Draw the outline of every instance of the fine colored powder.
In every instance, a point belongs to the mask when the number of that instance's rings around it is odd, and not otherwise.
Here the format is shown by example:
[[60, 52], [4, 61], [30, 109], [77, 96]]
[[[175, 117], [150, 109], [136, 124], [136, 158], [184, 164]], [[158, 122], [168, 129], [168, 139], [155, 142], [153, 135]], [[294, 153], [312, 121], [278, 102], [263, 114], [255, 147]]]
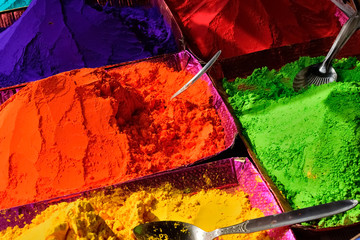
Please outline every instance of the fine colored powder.
[[[4, 230], [0, 234], [1, 239], [15, 239], [19, 240], [34, 239], [47, 239], [55, 236], [59, 239], [79, 239], [75, 237], [84, 237], [88, 239], [116, 239], [135, 239], [132, 229], [138, 225], [147, 222], [167, 220], [180, 221], [193, 224], [207, 231], [236, 224], [247, 220], [264, 216], [260, 210], [251, 206], [246, 194], [240, 190], [228, 192], [224, 190], [214, 189], [190, 194], [174, 188], [169, 183], [157, 188], [152, 188], [129, 193], [117, 188], [110, 196], [99, 193], [87, 199], [82, 199], [69, 203], [62, 203], [51, 206], [40, 214], [28, 225], [21, 229], [17, 227]], [[220, 239], [245, 239], [270, 240], [266, 230], [249, 234], [242, 234], [224, 235]]]
[[345, 14], [344, 12], [343, 12], [339, 9], [338, 8], [335, 14], [336, 17], [338, 17], [339, 21], [341, 24], [342, 25], [344, 25], [348, 19], [348, 18]]
[[86, 67], [97, 67], [140, 59], [166, 53], [172, 53], [177, 51], [176, 43], [170, 27], [165, 23], [163, 17], [158, 9], [154, 7], [115, 8], [107, 7], [93, 8], [85, 3], [85, 0], [66, 0], [62, 1], [54, 0], [34, 0], [20, 18], [12, 25], [0, 34], [0, 87], [5, 87], [41, 79], [65, 71]]
[[[277, 186], [295, 209], [301, 208], [344, 199], [355, 199], [360, 200], [360, 174], [359, 170], [360, 150], [360, 134], [359, 130], [360, 122], [360, 62], [353, 58], [335, 60], [334, 67], [338, 74], [338, 82], [308, 88], [297, 93], [292, 88], [292, 83], [296, 74], [306, 66], [323, 61], [323, 57], [314, 58], [302, 57], [297, 61], [286, 65], [278, 71], [270, 70], [266, 67], [255, 70], [252, 75], [244, 79], [237, 78], [234, 82], [224, 80], [223, 84], [229, 97], [228, 99], [243, 127], [243, 134], [248, 140], [257, 157]], [[354, 223], [360, 221], [360, 206], [343, 214], [339, 214], [322, 220], [317, 224], [322, 227], [329, 227]]]
[[31, 0], [0, 0], [0, 11], [8, 10], [22, 7], [26, 7], [30, 4]]
[[141, 62], [106, 71], [101, 69], [88, 69], [74, 70], [56, 75], [43, 80], [30, 83], [0, 107], [0, 200], [0, 208], [5, 208], [97, 187], [109, 185], [138, 177], [192, 163], [202, 158], [211, 156], [225, 150], [225, 135], [223, 126], [212, 102], [213, 96], [210, 92], [207, 80], [198, 80], [191, 88], [170, 102], [172, 94], [194, 76], [186, 71], [175, 71], [163, 63]]
[[316, 1], [310, 0], [295, 1], [283, 0], [274, 0], [270, 1], [266, 0], [241, 1], [225, 0], [187, 0], [183, 1], [173, 0], [165, 0], [170, 8], [178, 18], [182, 26], [182, 30], [187, 43], [197, 56], [204, 59], [210, 59], [218, 50], [222, 50], [221, 58], [228, 58], [271, 48], [305, 42], [314, 39], [327, 37], [336, 35], [339, 31], [340, 24], [335, 14], [337, 7], [329, 0], [320, 0]]

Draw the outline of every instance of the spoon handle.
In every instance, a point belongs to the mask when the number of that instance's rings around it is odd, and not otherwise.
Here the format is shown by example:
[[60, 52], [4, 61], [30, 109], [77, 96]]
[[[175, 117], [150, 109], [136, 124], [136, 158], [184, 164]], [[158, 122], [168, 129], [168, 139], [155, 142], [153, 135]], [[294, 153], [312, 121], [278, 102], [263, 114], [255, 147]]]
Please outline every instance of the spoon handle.
[[229, 234], [240, 233], [248, 233], [260, 231], [279, 227], [286, 226], [303, 222], [314, 220], [325, 217], [331, 216], [348, 210], [354, 207], [358, 204], [358, 200], [343, 200], [341, 201], [333, 202], [325, 204], [315, 206], [292, 211], [284, 213], [277, 214], [249, 220], [239, 224], [215, 230], [217, 236]]
[[345, 3], [341, 0], [331, 0], [347, 17], [351, 17], [355, 12], [355, 11], [350, 5]]
[[329, 69], [330, 66], [333, 59], [342, 48], [349, 39], [355, 32], [358, 29], [360, 21], [360, 17], [357, 11], [356, 13], [352, 15], [342, 27], [332, 46], [324, 60], [319, 70], [322, 73], [326, 73]]
[[195, 83], [195, 81], [199, 79], [214, 63], [220, 55], [221, 54], [221, 50], [219, 50], [209, 61], [193, 78], [189, 81], [179, 90], [169, 99], [171, 100], [184, 91], [188, 88], [193, 84]]

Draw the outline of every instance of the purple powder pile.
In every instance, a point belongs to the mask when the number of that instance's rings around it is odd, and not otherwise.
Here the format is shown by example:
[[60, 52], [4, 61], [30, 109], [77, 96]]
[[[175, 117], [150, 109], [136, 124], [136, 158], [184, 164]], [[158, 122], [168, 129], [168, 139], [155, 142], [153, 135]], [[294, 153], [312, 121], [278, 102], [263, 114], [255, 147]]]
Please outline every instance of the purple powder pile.
[[[166, 26], [161, 16], [158, 9], [154, 7], [146, 10], [142, 8], [127, 7], [117, 8], [106, 7], [104, 8], [105, 12], [110, 13], [120, 18], [136, 35], [144, 44], [145, 50], [149, 52], [153, 55], [158, 55], [170, 52], [177, 52], [177, 48], [175, 44], [174, 36], [171, 31], [170, 27]], [[165, 26], [166, 28], [160, 26]]]
[[18, 21], [4, 31], [0, 33], [0, 88], [15, 85], [40, 79], [68, 70], [87, 67], [96, 67], [145, 58], [166, 53], [172, 53], [177, 51], [177, 46], [171, 30], [164, 21], [162, 16], [157, 8], [133, 7], [116, 8], [104, 7], [94, 8], [86, 4], [84, 0], [34, 0]]

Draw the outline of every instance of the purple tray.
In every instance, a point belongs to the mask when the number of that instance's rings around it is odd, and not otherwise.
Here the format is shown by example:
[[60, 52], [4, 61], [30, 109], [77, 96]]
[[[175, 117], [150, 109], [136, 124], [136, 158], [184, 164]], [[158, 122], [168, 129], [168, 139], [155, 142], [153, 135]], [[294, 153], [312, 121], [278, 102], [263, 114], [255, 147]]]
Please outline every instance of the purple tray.
[[[249, 199], [252, 206], [257, 208], [261, 210], [265, 215], [269, 215], [276, 214], [283, 212], [277, 202], [275, 198], [261, 174], [257, 171], [255, 167], [247, 158], [243, 162], [244, 158], [234, 158], [236, 172], [239, 185], [239, 188], [246, 193], [249, 194]], [[293, 233], [287, 227], [278, 228], [269, 230], [269, 236], [275, 239], [286, 240], [295, 239]]]
[[[173, 170], [169, 172], [160, 173], [132, 180], [124, 183], [101, 188], [43, 201], [25, 205], [8, 209], [0, 210], [0, 231], [10, 227], [18, 226], [21, 227], [30, 222], [38, 214], [49, 206], [62, 202], [70, 202], [82, 197], [89, 196], [95, 192], [103, 191], [107, 194], [111, 194], [115, 188], [125, 187], [134, 192], [141, 187], [146, 186], [156, 187], [165, 182], [169, 182], [175, 185], [176, 188], [183, 189], [190, 189], [191, 193], [202, 189], [223, 188], [227, 188], [240, 189], [249, 195], [249, 199], [252, 206], [260, 209], [266, 215], [281, 213], [281, 209], [261, 176], [252, 163], [246, 158], [229, 158], [209, 163]], [[296, 240], [291, 230], [285, 226], [281, 228], [273, 229], [269, 230], [269, 234], [272, 238], [282, 240]], [[206, 179], [202, 176], [206, 174]]]

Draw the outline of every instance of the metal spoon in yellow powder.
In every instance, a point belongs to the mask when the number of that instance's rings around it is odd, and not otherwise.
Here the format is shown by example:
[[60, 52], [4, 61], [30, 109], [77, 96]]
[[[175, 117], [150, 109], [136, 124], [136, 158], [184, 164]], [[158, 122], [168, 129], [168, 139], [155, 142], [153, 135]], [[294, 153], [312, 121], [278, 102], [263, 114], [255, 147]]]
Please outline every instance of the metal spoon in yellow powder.
[[346, 211], [354, 207], [358, 204], [358, 200], [344, 200], [311, 207], [274, 215], [267, 216], [255, 219], [248, 220], [239, 224], [224, 228], [220, 228], [210, 232], [206, 232], [192, 224], [175, 221], [164, 221], [152, 222], [139, 225], [133, 229], [133, 231], [137, 239], [141, 240], [152, 239], [168, 239], [174, 240], [178, 239], [187, 240], [211, 240], [222, 235], [241, 233], [250, 233], [294, 224], [313, 220], [326, 217]]

